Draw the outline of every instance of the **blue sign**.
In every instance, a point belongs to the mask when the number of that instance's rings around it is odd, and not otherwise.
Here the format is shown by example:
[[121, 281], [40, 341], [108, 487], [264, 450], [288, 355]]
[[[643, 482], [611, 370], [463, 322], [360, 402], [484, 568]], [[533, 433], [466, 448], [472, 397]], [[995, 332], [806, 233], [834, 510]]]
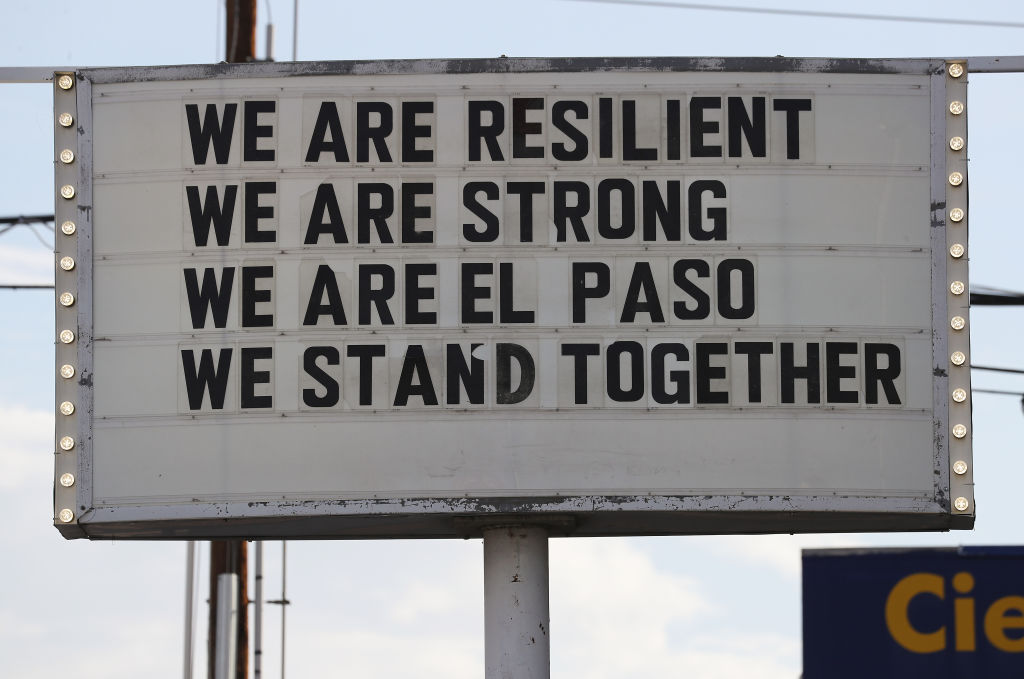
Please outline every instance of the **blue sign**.
[[803, 555], [803, 679], [856, 679], [894, 677], [928, 677], [932, 679], [986, 679], [1024, 676], [1024, 547], [963, 547], [959, 548], [804, 550]]

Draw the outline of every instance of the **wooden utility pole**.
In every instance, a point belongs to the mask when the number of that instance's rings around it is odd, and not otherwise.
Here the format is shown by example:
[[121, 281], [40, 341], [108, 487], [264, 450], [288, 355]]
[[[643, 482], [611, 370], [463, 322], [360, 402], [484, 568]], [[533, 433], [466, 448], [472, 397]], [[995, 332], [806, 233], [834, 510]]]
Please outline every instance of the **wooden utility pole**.
[[[218, 575], [225, 573], [237, 574], [238, 578], [238, 625], [236, 646], [235, 679], [248, 679], [248, 640], [247, 543], [243, 540], [211, 541], [209, 598], [210, 606], [208, 641], [208, 678], [214, 679], [217, 657], [216, 639], [218, 588]], [[226, 62], [248, 62], [255, 60], [256, 32], [256, 0], [225, 0], [226, 12]]]
[[226, 61], [233, 63], [243, 63], [255, 60], [256, 40], [256, 8], [257, 0], [225, 0], [226, 8]]

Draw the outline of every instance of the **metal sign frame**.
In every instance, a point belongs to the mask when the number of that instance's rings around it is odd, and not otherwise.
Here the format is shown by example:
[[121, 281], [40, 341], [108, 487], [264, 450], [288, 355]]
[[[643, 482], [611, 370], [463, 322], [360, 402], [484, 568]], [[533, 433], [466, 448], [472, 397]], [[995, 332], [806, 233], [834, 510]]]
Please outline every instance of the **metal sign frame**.
[[[504, 515], [560, 527], [559, 532], [575, 535], [683, 534], [967, 529], [973, 527], [974, 507], [971, 448], [968, 313], [966, 245], [966, 148], [949, 142], [954, 135], [966, 140], [966, 60], [898, 60], [659, 58], [505, 59], [234, 64], [96, 69], [54, 74], [55, 124], [57, 344], [54, 523], [66, 538], [169, 538], [206, 537], [297, 538], [456, 537], [479, 533], [480, 526]], [[303, 76], [448, 74], [454, 77], [467, 74], [634, 73], [732, 73], [771, 73], [798, 79], [803, 74], [913, 75], [927, 77], [930, 94], [930, 179], [932, 430], [931, 464], [932, 490], [925, 494], [859, 494], [838, 489], [817, 495], [732, 491], [500, 495], [449, 494], [443, 497], [280, 497], [243, 497], [193, 501], [97, 503], [94, 496], [94, 397], [104, 375], [94, 373], [94, 349], [104, 338], [94, 336], [94, 225], [103, 221], [93, 208], [93, 88], [116, 83], [215, 81]], [[966, 398], [950, 397], [953, 389], [965, 389]]]

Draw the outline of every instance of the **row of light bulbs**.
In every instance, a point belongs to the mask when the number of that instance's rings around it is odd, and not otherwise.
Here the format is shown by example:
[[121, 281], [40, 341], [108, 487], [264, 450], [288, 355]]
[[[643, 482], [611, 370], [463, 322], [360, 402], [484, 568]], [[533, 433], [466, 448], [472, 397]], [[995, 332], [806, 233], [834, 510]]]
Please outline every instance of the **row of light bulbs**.
[[[73, 292], [65, 291], [58, 296], [58, 303], [65, 308], [73, 306], [76, 300]], [[67, 273], [75, 269], [76, 263], [73, 257], [65, 256], [58, 261], [59, 268]], [[60, 449], [66, 452], [73, 450], [76, 442], [72, 436], [66, 435], [61, 437], [58, 443]], [[61, 90], [70, 90], [74, 85], [74, 78], [70, 75], [65, 74], [58, 77], [57, 84]], [[60, 162], [70, 166], [75, 160], [75, 152], [67, 148], [58, 153]], [[59, 332], [59, 341], [64, 344], [72, 344], [76, 339], [74, 330], [64, 329]], [[57, 122], [61, 127], [68, 128], [74, 124], [74, 117], [71, 113], [65, 112], [58, 115]], [[76, 194], [76, 188], [69, 183], [60, 187], [59, 194], [66, 200], [72, 200]], [[58, 513], [58, 519], [63, 523], [71, 523], [76, 516], [71, 508], [63, 508]], [[63, 401], [58, 408], [61, 415], [70, 417], [75, 411], [75, 404], [70, 401]], [[61, 232], [66, 236], [74, 236], [77, 227], [74, 221], [66, 220], [61, 225]], [[63, 364], [59, 370], [60, 376], [66, 380], [73, 378], [76, 371], [72, 364]], [[63, 473], [58, 481], [61, 486], [67, 488], [74, 486], [76, 479], [73, 473]]]
[[[947, 69], [949, 76], [955, 79], [961, 78], [966, 71], [962, 63], [951, 63]], [[948, 213], [950, 221], [955, 224], [960, 224], [966, 217], [965, 209], [954, 207]], [[964, 101], [954, 100], [948, 105], [949, 112], [956, 117], [962, 114], [967, 110]], [[951, 151], [958, 152], [965, 148], [965, 139], [958, 135], [950, 138], [948, 144]], [[964, 459], [957, 459], [951, 467], [954, 474], [961, 476], [967, 473], [969, 466]], [[968, 432], [967, 426], [961, 423], [957, 423], [952, 426], [952, 435], [956, 440], [964, 439]], [[950, 291], [955, 297], [966, 293], [966, 285], [961, 280], [955, 280], [950, 283]], [[954, 509], [961, 512], [967, 511], [971, 503], [965, 496], [957, 496], [953, 502]], [[950, 320], [950, 326], [955, 331], [962, 331], [966, 326], [966, 318], [955, 314]], [[952, 392], [951, 396], [954, 402], [962, 403], [968, 399], [968, 391], [958, 386]], [[965, 179], [961, 172], [955, 171], [948, 175], [948, 182], [951, 187], [960, 187]], [[960, 243], [955, 243], [949, 247], [949, 255], [955, 259], [960, 259], [965, 253], [965, 246]], [[954, 366], [963, 366], [966, 361], [966, 355], [958, 350], [951, 353], [950, 360]]]

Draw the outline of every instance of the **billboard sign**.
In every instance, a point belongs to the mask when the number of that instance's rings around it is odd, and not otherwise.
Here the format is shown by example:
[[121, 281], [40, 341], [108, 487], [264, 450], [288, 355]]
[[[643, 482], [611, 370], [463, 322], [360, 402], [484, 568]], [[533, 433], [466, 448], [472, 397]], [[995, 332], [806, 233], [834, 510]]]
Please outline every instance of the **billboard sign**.
[[962, 64], [928, 60], [866, 61], [763, 59], [501, 59], [476, 61], [355, 62], [92, 69], [55, 77], [57, 210], [57, 444], [55, 523], [68, 537], [271, 536], [451, 536], [478, 518], [506, 514], [564, 518], [578, 535], [765, 531], [944, 529], [972, 524], [966, 256], [966, 84]]
[[923, 676], [954, 679], [1019, 676], [1024, 665], [1024, 588], [1020, 575], [1024, 566], [1024, 549], [1017, 547], [965, 547], [925, 549], [804, 550], [803, 558], [804, 679], [849, 679], [866, 676]]

